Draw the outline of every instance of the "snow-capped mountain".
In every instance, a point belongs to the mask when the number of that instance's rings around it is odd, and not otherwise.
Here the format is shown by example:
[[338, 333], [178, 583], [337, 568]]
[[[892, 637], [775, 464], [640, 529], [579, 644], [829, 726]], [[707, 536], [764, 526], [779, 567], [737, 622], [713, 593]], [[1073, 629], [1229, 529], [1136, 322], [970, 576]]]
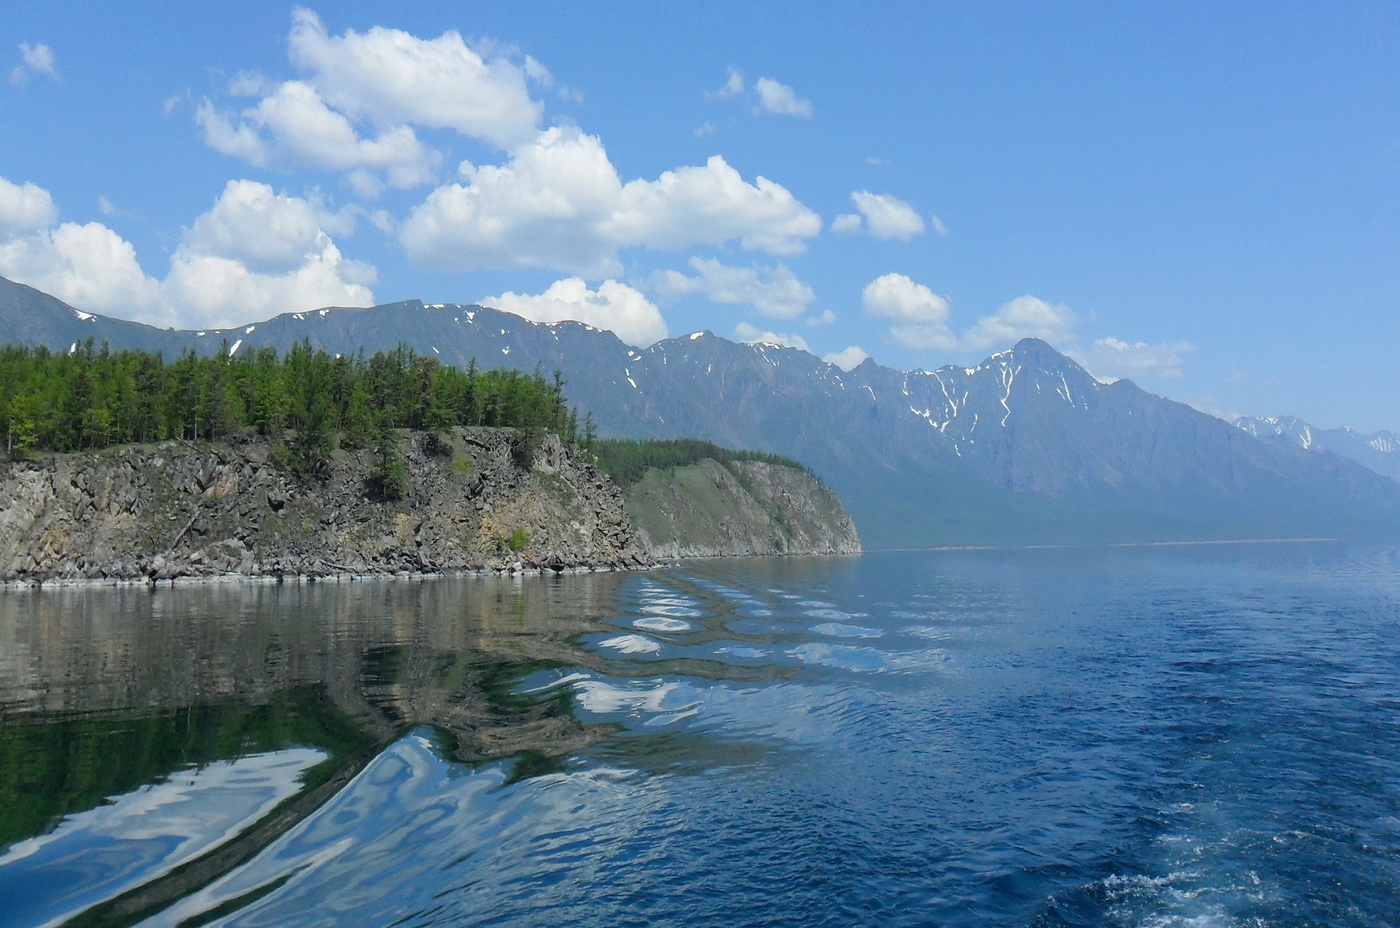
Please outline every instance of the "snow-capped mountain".
[[1367, 434], [1346, 427], [1327, 429], [1320, 429], [1292, 416], [1262, 418], [1254, 417], [1240, 417], [1233, 421], [1237, 427], [1260, 439], [1306, 450], [1330, 451], [1358, 462], [1383, 475], [1400, 481], [1400, 434], [1388, 430]]
[[574, 322], [541, 324], [483, 307], [404, 302], [363, 309], [326, 308], [220, 330], [192, 332], [165, 331], [81, 313], [29, 288], [0, 281], [0, 337], [65, 351], [90, 334], [115, 348], [247, 352], [270, 346], [282, 349], [303, 338], [332, 353], [373, 352], [403, 343], [450, 364], [562, 371], [570, 400], [597, 420], [601, 434], [636, 437], [699, 437], [731, 446], [779, 452], [807, 463], [843, 498], [868, 547], [1126, 541], [1244, 537], [1400, 535], [1400, 485], [1342, 457], [1269, 442], [1188, 407], [1147, 393], [1126, 380], [1103, 384], [1044, 342], [1029, 338], [973, 367], [902, 372], [868, 361], [847, 372], [798, 349], [736, 343], [703, 331], [636, 349], [607, 332]]

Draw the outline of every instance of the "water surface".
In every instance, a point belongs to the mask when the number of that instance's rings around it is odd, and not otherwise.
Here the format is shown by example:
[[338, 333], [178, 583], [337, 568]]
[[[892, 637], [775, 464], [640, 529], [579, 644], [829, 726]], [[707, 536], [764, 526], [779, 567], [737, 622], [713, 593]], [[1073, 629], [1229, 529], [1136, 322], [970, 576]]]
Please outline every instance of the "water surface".
[[1400, 555], [1392, 548], [1277, 546], [874, 554], [855, 559], [705, 561], [655, 572], [530, 579], [6, 593], [0, 604], [0, 924], [101, 923], [272, 925], [1396, 925], [1400, 893]]

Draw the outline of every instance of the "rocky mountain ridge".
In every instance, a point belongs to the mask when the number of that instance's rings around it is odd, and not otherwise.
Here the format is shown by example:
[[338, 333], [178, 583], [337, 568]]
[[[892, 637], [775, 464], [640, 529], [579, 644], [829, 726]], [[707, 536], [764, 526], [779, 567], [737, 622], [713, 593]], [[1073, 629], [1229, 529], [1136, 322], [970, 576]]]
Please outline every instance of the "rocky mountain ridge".
[[1327, 429], [1319, 428], [1293, 416], [1276, 417], [1239, 417], [1232, 422], [1238, 428], [1259, 439], [1291, 448], [1300, 448], [1306, 451], [1330, 452], [1355, 461], [1382, 475], [1400, 481], [1400, 434], [1387, 430], [1367, 434], [1346, 427]]

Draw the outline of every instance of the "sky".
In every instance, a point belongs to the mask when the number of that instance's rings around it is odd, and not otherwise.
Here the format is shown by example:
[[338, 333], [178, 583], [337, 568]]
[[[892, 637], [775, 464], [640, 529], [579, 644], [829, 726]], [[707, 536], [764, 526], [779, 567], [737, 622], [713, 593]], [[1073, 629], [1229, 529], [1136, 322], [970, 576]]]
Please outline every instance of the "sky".
[[1044, 338], [1102, 379], [1120, 378], [1217, 415], [1296, 415], [1319, 427], [1400, 428], [1400, 5], [1388, 3], [543, 3], [136, 4], [9, 1], [0, 26], [0, 275], [38, 287], [81, 309], [165, 326], [209, 328], [315, 308], [399, 301], [484, 303], [540, 320], [579, 318], [639, 345], [704, 329], [730, 338], [794, 344], [845, 368], [867, 358], [902, 369], [972, 364], [1028, 335]]

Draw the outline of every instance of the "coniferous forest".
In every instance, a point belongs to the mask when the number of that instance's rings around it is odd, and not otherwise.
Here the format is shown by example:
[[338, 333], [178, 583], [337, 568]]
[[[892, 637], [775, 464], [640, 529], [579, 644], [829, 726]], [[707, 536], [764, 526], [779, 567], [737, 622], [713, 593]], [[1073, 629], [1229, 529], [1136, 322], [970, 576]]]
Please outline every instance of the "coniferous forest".
[[560, 374], [548, 380], [540, 373], [450, 367], [403, 346], [371, 356], [334, 356], [302, 340], [282, 356], [270, 347], [231, 357], [227, 348], [207, 357], [188, 351], [169, 363], [159, 354], [94, 346], [90, 340], [67, 353], [11, 345], [0, 348], [0, 430], [6, 454], [13, 457], [33, 451], [80, 451], [127, 443], [179, 439], [219, 440], [250, 431], [288, 441], [298, 467], [315, 471], [337, 441], [352, 447], [371, 445], [392, 429], [442, 429], [458, 426], [506, 426], [529, 431], [552, 430], [569, 442], [580, 439], [578, 417], [565, 400]]

